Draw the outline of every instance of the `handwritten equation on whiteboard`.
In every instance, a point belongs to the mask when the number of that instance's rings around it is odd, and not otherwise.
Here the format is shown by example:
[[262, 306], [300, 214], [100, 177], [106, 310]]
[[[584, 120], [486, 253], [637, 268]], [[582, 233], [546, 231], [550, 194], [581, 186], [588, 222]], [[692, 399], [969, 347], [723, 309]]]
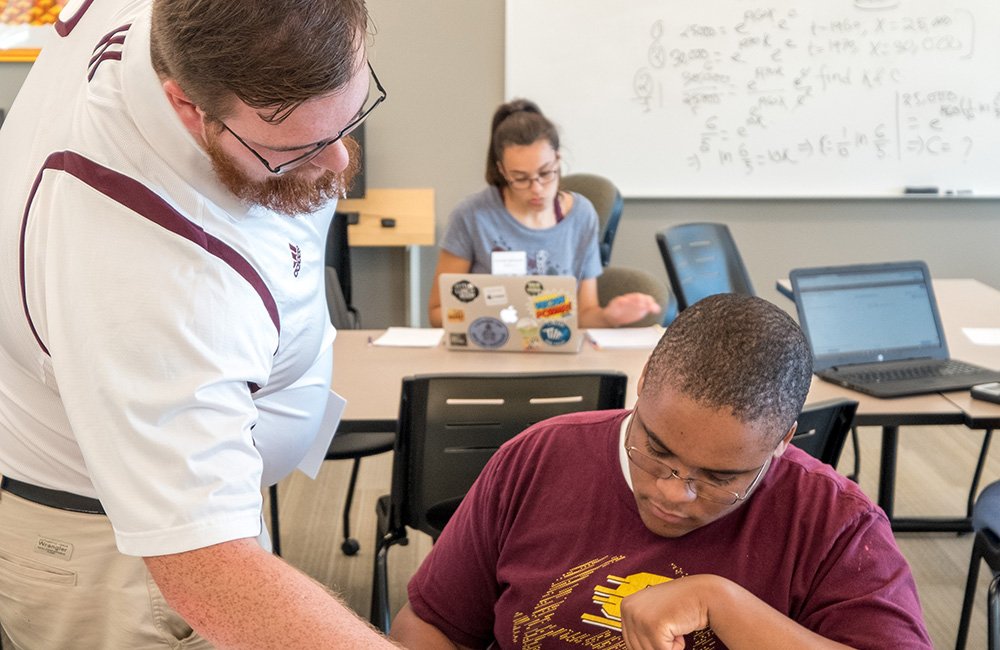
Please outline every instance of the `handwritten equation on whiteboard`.
[[885, 161], [932, 160], [943, 165], [960, 164], [990, 152], [976, 150], [997, 142], [980, 142], [984, 121], [992, 122], [991, 131], [1000, 129], [1000, 61], [989, 84], [974, 84], [977, 38], [1000, 38], [1000, 34], [978, 34], [975, 13], [962, 7], [906, 13], [893, 3], [857, 1], [853, 6], [866, 11], [844, 12], [843, 16], [816, 18], [796, 8], [744, 8], [730, 20], [682, 23], [668, 18], [655, 18], [637, 41], [645, 46], [634, 72], [630, 100], [636, 114], [671, 114], [691, 127], [682, 146], [686, 167], [695, 171], [733, 168], [748, 176], [764, 168], [801, 165], [820, 160], [846, 164]]

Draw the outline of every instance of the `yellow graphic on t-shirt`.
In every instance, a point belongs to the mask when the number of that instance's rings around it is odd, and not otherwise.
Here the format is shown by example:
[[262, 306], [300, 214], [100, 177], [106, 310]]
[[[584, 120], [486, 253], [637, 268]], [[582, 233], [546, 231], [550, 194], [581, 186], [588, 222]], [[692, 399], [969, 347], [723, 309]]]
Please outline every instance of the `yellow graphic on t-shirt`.
[[[555, 644], [560, 647], [573, 646], [594, 650], [626, 650], [621, 633], [621, 600], [631, 593], [687, 575], [683, 569], [671, 563], [663, 567], [673, 571], [673, 577], [665, 577], [654, 573], [642, 572], [621, 577], [611, 574], [611, 566], [625, 559], [623, 555], [606, 555], [573, 567], [556, 578], [534, 607], [528, 612], [516, 612], [513, 617], [512, 640], [514, 646], [526, 650], [545, 650]], [[591, 602], [595, 604], [594, 611], [580, 613], [581, 628], [558, 625], [553, 619], [556, 613], [579, 586], [588, 584], [592, 576], [598, 580], [602, 574], [608, 576], [593, 589]], [[693, 632], [691, 650], [715, 650], [718, 640], [709, 628]]]
[[646, 572], [642, 572], [624, 577], [608, 576], [607, 582], [618, 586], [613, 589], [603, 585], [597, 585], [594, 590], [593, 602], [601, 607], [601, 615], [587, 613], [581, 614], [581, 620], [586, 623], [614, 630], [621, 631], [621, 601], [627, 596], [646, 588], [672, 580], [673, 579]]
[[570, 569], [555, 580], [530, 613], [517, 612], [513, 620], [512, 639], [515, 645], [519, 644], [523, 650], [541, 650], [543, 642], [547, 639], [553, 639], [565, 645], [574, 645], [597, 650], [624, 650], [624, 643], [620, 633], [604, 630], [587, 633], [575, 629], [559, 626], [552, 622], [553, 616], [578, 585], [590, 577], [594, 572], [603, 570], [625, 557], [620, 555], [600, 557]]

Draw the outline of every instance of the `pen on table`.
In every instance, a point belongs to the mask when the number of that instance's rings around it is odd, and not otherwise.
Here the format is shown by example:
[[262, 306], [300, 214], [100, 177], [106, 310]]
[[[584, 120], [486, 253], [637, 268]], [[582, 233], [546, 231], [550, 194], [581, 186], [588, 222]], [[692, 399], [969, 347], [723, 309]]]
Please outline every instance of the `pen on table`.
[[908, 186], [904, 188], [904, 194], [911, 195], [919, 194], [920, 195], [935, 195], [939, 194], [939, 188], [935, 186]]

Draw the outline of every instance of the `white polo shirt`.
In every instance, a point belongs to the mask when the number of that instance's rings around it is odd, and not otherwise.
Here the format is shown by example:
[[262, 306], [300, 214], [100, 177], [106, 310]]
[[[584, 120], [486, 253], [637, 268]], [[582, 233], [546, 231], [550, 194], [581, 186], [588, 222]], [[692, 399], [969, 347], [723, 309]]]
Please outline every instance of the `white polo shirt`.
[[270, 484], [296, 467], [314, 437], [328, 396], [334, 331], [329, 323], [322, 285], [326, 234], [334, 207], [294, 218], [243, 205], [217, 182], [208, 159], [170, 108], [149, 60], [149, 1], [104, 0], [82, 3], [82, 13], [59, 24], [61, 34], [42, 50], [0, 133], [5, 162], [0, 184], [0, 473], [33, 484], [101, 499], [123, 553], [144, 556], [179, 552], [260, 533], [261, 484]]

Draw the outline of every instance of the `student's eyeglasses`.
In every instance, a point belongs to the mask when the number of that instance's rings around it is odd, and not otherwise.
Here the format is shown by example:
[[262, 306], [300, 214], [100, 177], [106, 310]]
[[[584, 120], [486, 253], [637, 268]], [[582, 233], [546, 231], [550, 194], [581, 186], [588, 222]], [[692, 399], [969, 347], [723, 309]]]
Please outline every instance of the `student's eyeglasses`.
[[521, 190], [530, 188], [536, 181], [542, 186], [547, 186], [560, 177], [558, 165], [557, 166], [551, 169], [540, 171], [536, 176], [522, 176], [510, 177], [505, 174], [504, 177], [510, 187]]
[[[724, 505], [733, 505], [740, 501], [746, 500], [756, 487], [771, 462], [771, 455], [762, 465], [751, 483], [742, 494], [729, 490], [722, 486], [704, 479], [681, 476], [678, 471], [660, 460], [634, 446], [629, 445], [632, 434], [632, 427], [636, 419], [636, 411], [633, 411], [626, 433], [625, 450], [630, 461], [642, 470], [658, 479], [668, 480], [677, 479], [683, 482], [689, 492], [705, 500]], [[647, 447], [649, 437], [647, 432]]]
[[275, 165], [270, 162], [220, 119], [221, 126], [257, 158], [270, 173], [280, 175], [305, 164], [314, 159], [328, 147], [337, 142], [361, 125], [373, 110], [386, 99], [387, 93], [377, 77], [369, 61], [368, 68], [378, 94], [374, 101], [360, 112], [357, 117], [341, 130], [335, 137], [310, 145], [307, 151], [285, 162]]

